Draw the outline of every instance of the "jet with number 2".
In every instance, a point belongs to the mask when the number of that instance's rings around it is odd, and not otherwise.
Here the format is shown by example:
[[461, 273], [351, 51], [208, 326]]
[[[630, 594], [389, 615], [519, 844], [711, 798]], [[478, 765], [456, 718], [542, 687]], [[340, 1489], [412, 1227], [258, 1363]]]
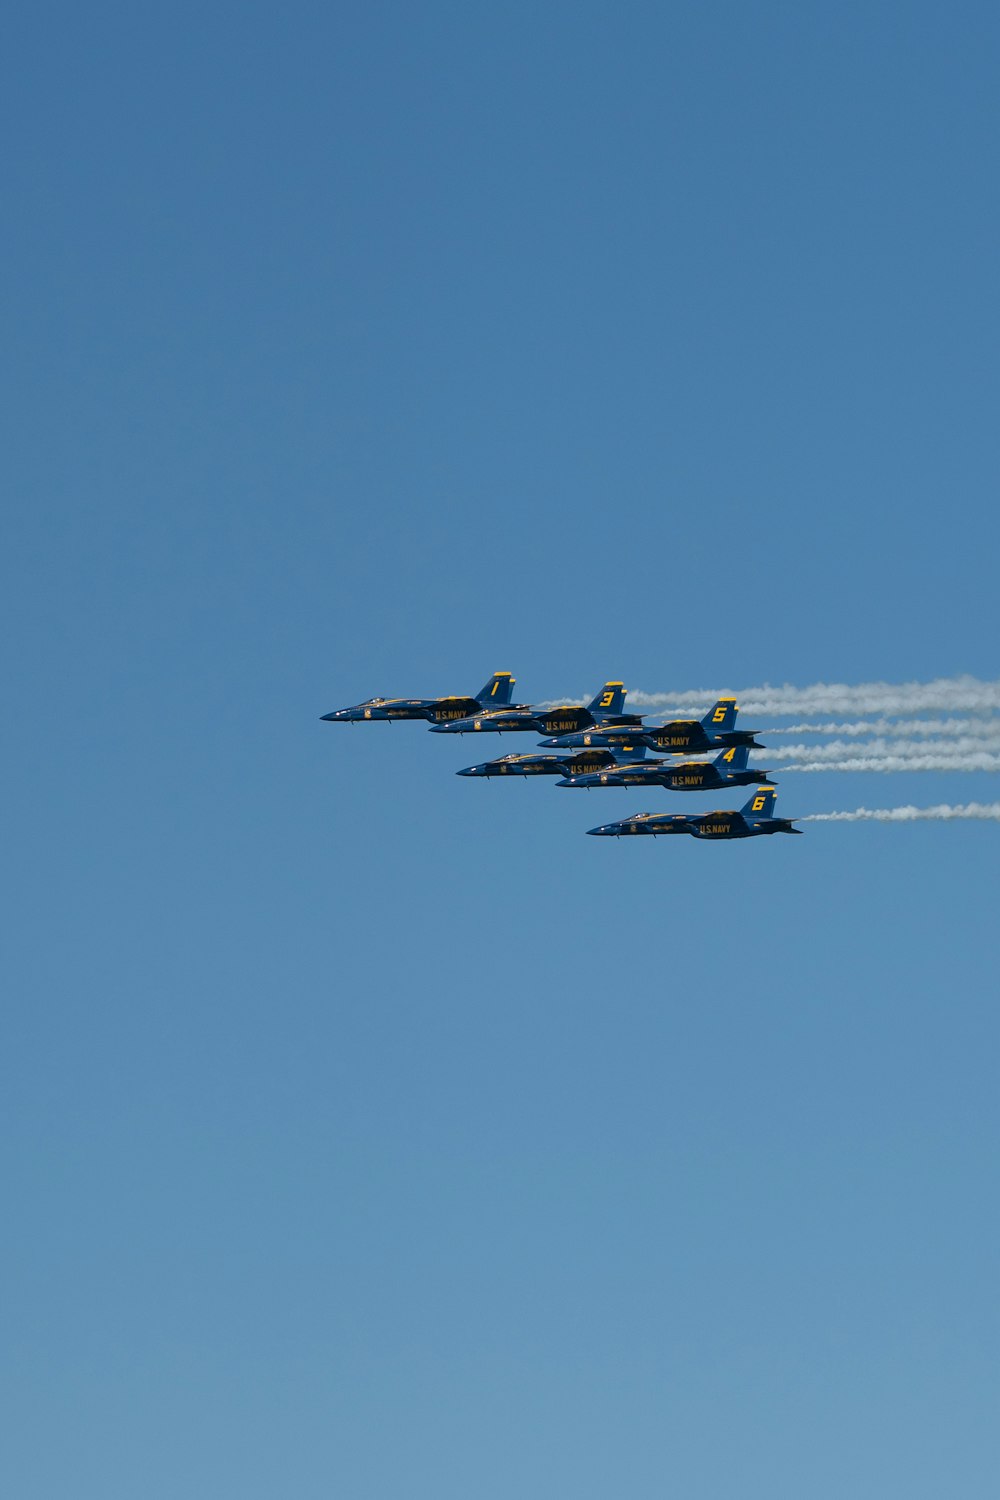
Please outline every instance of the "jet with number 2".
[[[755, 731], [735, 730], [735, 723], [738, 710], [735, 698], [721, 698], [701, 720], [677, 720], [659, 725], [647, 725], [631, 731], [631, 737], [641, 736], [649, 749], [674, 754], [684, 751], [700, 753], [737, 746], [762, 748], [755, 738]], [[595, 747], [614, 748], [617, 740], [630, 737], [629, 732], [611, 724], [563, 735], [542, 742], [545, 748], [586, 748]]]
[[515, 679], [510, 672], [496, 672], [475, 697], [461, 697], [398, 699], [374, 698], [357, 705], [331, 712], [320, 717], [325, 721], [354, 723], [370, 721], [429, 720], [433, 725], [464, 718], [472, 714], [483, 712], [486, 708], [506, 706], [510, 704]]
[[[431, 732], [440, 733], [531, 732], [553, 736], [568, 736], [571, 731], [579, 731], [611, 723], [626, 730], [625, 738], [630, 739], [626, 729], [631, 726], [633, 738], [640, 733], [640, 716], [623, 714], [625, 690], [621, 682], [609, 681], [588, 705], [558, 705], [550, 707], [518, 706], [483, 711], [472, 716], [434, 725]], [[554, 739], [548, 742], [560, 749], [577, 747], [575, 742], [570, 746], [568, 740]]]
[[[577, 751], [566, 751], [561, 754], [513, 753], [457, 771], [458, 776], [488, 778], [504, 776], [559, 776], [565, 778], [592, 773], [605, 768], [613, 769], [618, 766], [620, 752], [597, 748]], [[645, 755], [646, 749], [643, 744], [625, 746], [630, 763]]]
[[740, 811], [717, 811], [699, 815], [642, 813], [588, 830], [591, 835], [609, 836], [689, 834], [700, 839], [732, 839], [779, 833], [800, 834], [801, 830], [792, 827], [793, 821], [772, 816], [777, 794], [773, 786], [760, 787]]
[[769, 782], [768, 772], [748, 768], [749, 749], [745, 746], [734, 746], [721, 752], [713, 762], [701, 761], [677, 762], [670, 759], [662, 759], [598, 767], [582, 772], [569, 773], [557, 782], [557, 786], [577, 788], [625, 787], [655, 785], [676, 791], [704, 791]]

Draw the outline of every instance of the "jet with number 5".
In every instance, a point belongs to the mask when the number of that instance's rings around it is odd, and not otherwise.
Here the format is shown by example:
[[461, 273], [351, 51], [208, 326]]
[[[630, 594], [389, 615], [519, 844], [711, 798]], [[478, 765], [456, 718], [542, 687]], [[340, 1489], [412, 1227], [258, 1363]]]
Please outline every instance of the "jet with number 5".
[[[581, 773], [569, 773], [556, 783], [560, 787], [586, 788], [643, 786], [655, 785], [676, 791], [704, 791], [769, 782], [768, 772], [748, 768], [749, 749], [745, 746], [733, 746], [719, 754], [714, 761], [675, 762], [672, 758], [596, 767]], [[592, 751], [577, 754], [599, 753]]]
[[471, 714], [483, 712], [486, 708], [506, 706], [510, 704], [515, 679], [510, 672], [496, 672], [475, 697], [461, 697], [398, 699], [374, 698], [357, 705], [331, 712], [320, 717], [323, 721], [352, 723], [369, 721], [428, 720], [436, 724], [464, 718]]
[[717, 811], [699, 815], [642, 813], [588, 830], [591, 835], [609, 836], [689, 834], [700, 839], [732, 839], [779, 833], [800, 834], [801, 830], [792, 827], [793, 821], [772, 816], [777, 794], [773, 785], [759, 788], [740, 811]]
[[624, 731], [614, 724], [603, 725], [542, 741], [543, 748], [614, 748], [616, 741], [624, 737], [641, 736], [650, 750], [675, 754], [684, 751], [700, 753], [738, 746], [762, 748], [755, 738], [756, 731], [735, 730], [735, 723], [738, 710], [735, 698], [721, 698], [701, 720], [677, 720], [659, 725], [644, 725], [640, 730]]
[[546, 741], [558, 748], [580, 748], [576, 741], [570, 742], [570, 732], [611, 724], [627, 729], [631, 727], [631, 736], [626, 732], [625, 739], [633, 738], [640, 733], [641, 716], [623, 714], [625, 690], [621, 682], [609, 681], [588, 705], [558, 705], [550, 707], [518, 706], [488, 710], [450, 722], [433, 725], [432, 732], [441, 733], [530, 732], [567, 738]]

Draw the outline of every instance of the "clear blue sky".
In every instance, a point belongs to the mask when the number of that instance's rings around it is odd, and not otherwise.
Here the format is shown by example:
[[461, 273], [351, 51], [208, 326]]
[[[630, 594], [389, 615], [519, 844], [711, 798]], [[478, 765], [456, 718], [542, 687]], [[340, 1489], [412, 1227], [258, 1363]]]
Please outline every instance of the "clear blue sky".
[[[682, 1496], [687, 1500], [939, 1500], [995, 1487], [998, 1378], [997, 827], [807, 825], [807, 836], [724, 845], [585, 839], [584, 828], [636, 810], [637, 796], [457, 780], [479, 749], [408, 726], [343, 730], [318, 715], [369, 695], [465, 692], [509, 668], [526, 700], [592, 692], [609, 675], [638, 688], [997, 675], [998, 15], [992, 4], [64, 5], [39, 3], [10, 17], [4, 38], [6, 847], [3, 1491], [26, 1498], [481, 1500]], [[998, 796], [996, 776], [786, 776], [778, 812]]]

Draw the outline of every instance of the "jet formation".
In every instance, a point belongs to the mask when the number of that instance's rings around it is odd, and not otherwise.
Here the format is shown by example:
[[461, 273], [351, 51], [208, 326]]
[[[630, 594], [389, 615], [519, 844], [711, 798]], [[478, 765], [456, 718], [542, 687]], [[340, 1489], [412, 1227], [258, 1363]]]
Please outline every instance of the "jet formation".
[[[514, 677], [508, 672], [496, 672], [475, 696], [393, 699], [379, 697], [322, 715], [323, 721], [338, 723], [423, 720], [438, 734], [531, 733], [542, 736], [536, 752], [510, 753], [466, 767], [455, 774], [472, 778], [550, 776], [562, 788], [594, 790], [651, 786], [671, 792], [714, 791], [751, 785], [758, 788], [740, 811], [716, 811], [700, 814], [640, 813], [590, 829], [591, 835], [616, 836], [687, 834], [699, 839], [735, 839], [778, 833], [800, 833], [791, 820], [773, 816], [777, 792], [768, 773], [748, 767], [750, 749], [762, 749], [754, 731], [735, 729], [738, 707], [734, 697], [720, 698], [701, 719], [645, 724], [645, 715], [624, 713], [626, 691], [621, 681], [608, 681], [588, 704], [513, 704]], [[678, 760], [683, 753], [715, 756], [710, 760]]]

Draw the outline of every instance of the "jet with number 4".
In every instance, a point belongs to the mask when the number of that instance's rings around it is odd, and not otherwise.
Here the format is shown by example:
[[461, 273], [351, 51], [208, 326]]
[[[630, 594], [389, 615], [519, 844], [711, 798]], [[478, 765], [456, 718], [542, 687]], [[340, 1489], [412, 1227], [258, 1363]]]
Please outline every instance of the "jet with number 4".
[[[641, 736], [649, 749], [673, 755], [682, 752], [701, 753], [738, 746], [762, 748], [755, 738], [756, 731], [735, 730], [735, 723], [738, 710], [735, 698], [721, 698], [701, 720], [677, 720], [659, 725], [645, 725], [631, 731], [631, 736]], [[543, 748], [614, 748], [617, 740], [630, 737], [629, 732], [612, 723], [555, 737], [542, 742]]]
[[612, 836], [689, 834], [700, 839], [732, 839], [779, 833], [800, 834], [801, 830], [793, 828], [793, 820], [775, 818], [773, 814], [777, 794], [773, 785], [759, 788], [740, 811], [718, 811], [696, 815], [642, 813], [588, 830], [591, 835]]
[[[440, 733], [530, 732], [552, 736], [569, 736], [571, 731], [581, 731], [597, 726], [614, 725], [627, 731], [624, 736], [628, 741], [640, 732], [641, 716], [623, 714], [625, 690], [621, 682], [609, 681], [588, 705], [558, 705], [550, 707], [519, 706], [486, 710], [468, 717], [434, 725], [431, 732]], [[556, 738], [546, 742], [558, 748], [590, 748]], [[632, 731], [631, 737], [627, 732], [628, 726]]]
[[320, 717], [325, 721], [353, 723], [370, 721], [429, 720], [433, 724], [445, 723], [482, 712], [488, 707], [502, 707], [510, 704], [515, 679], [510, 672], [496, 672], [475, 697], [461, 697], [397, 699], [374, 698], [357, 705], [331, 712]]
[[586, 771], [569, 773], [557, 782], [558, 786], [579, 788], [622, 787], [656, 785], [675, 791], [704, 791], [769, 782], [768, 772], [748, 768], [749, 749], [745, 746], [733, 746], [719, 754], [714, 761], [677, 762], [671, 759], [661, 759], [597, 767]]
[[[561, 754], [513, 753], [457, 771], [458, 776], [489, 778], [503, 776], [558, 776], [566, 778], [589, 774], [608, 768], [612, 770], [618, 766], [620, 752], [597, 748], [588, 750], [566, 751]], [[639, 744], [625, 747], [629, 762], [635, 762], [646, 754], [646, 746]]]

